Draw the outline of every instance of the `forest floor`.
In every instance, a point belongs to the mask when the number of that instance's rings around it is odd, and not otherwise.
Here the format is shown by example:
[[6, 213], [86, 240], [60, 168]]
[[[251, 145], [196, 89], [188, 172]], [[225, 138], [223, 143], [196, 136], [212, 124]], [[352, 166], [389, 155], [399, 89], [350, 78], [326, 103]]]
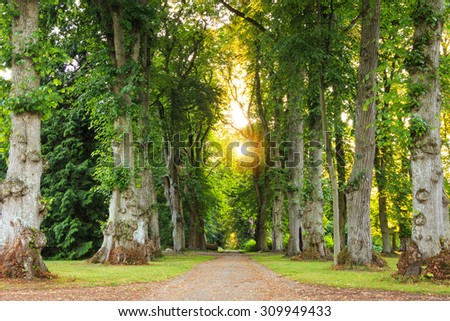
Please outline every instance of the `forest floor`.
[[234, 301], [248, 300], [257, 301], [265, 300], [272, 301], [286, 301], [290, 300], [303, 301], [327, 301], [331, 300], [342, 301], [372, 301], [376, 300], [389, 301], [405, 301], [450, 300], [449, 296], [414, 294], [395, 291], [389, 291], [362, 289], [348, 289], [316, 285], [304, 284], [284, 278], [256, 262], [246, 255], [234, 253], [216, 254], [216, 259], [204, 262], [196, 266], [186, 274], [167, 281], [110, 286], [52, 288], [48, 283], [44, 286], [38, 282], [52, 282], [50, 281], [37, 281], [35, 286], [23, 288], [0, 290], [0, 300], [21, 300], [32, 301], [37, 300], [52, 301], [61, 300], [92, 301], [96, 300], [133, 301], [149, 300], [168, 301], [209, 301], [213, 300]]

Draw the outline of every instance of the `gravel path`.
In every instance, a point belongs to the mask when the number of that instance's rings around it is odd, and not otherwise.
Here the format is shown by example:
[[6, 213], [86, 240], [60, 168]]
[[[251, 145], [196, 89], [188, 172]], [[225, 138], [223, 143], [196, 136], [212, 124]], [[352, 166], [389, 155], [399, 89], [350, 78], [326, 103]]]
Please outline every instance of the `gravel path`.
[[400, 292], [356, 289], [344, 289], [315, 285], [307, 285], [289, 280], [271, 271], [244, 254], [218, 254], [216, 259], [202, 263], [184, 275], [165, 282], [144, 283], [110, 287], [75, 288], [61, 288], [23, 289], [0, 291], [0, 300], [44, 300], [48, 301], [65, 300], [106, 300], [129, 301], [155, 300], [162, 301], [214, 301], [218, 300], [229, 301], [243, 301], [247, 300], [258, 301], [264, 300], [271, 301], [307, 301], [311, 300], [320, 301], [345, 301], [358, 300], [371, 301], [375, 300], [396, 301], [405, 300], [409, 301], [420, 300], [450, 300], [448, 296], [419, 295]]
[[148, 300], [170, 300], [181, 301], [185, 300], [198, 301], [221, 300], [228, 301], [232, 300], [241, 301], [249, 300], [260, 301], [304, 301], [315, 300], [319, 301], [362, 300], [368, 301], [377, 300], [450, 300], [450, 297], [419, 295], [405, 293], [401, 292], [370, 290], [343, 289], [317, 285], [302, 284], [285, 278], [254, 261], [248, 256], [241, 254], [225, 254], [214, 260], [202, 263], [186, 274], [165, 283], [149, 296]]

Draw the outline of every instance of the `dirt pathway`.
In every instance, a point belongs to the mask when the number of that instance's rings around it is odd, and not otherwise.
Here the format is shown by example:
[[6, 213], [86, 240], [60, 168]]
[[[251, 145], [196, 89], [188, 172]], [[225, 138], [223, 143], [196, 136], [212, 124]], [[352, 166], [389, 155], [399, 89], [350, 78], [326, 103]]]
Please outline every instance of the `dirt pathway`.
[[410, 294], [399, 292], [368, 290], [342, 289], [316, 285], [308, 285], [289, 280], [277, 274], [242, 254], [224, 254], [211, 261], [200, 264], [186, 274], [163, 284], [159, 289], [151, 293], [149, 300], [190, 300], [194, 301], [209, 300], [243, 300], [293, 301], [314, 300], [323, 301], [336, 300], [450, 300], [450, 297], [419, 295]]
[[434, 296], [410, 294], [398, 292], [371, 290], [344, 289], [313, 285], [307, 285], [292, 281], [280, 276], [259, 264], [246, 255], [240, 254], [218, 254], [216, 259], [199, 264], [192, 270], [184, 275], [165, 282], [145, 283], [111, 287], [76, 288], [55, 288], [4, 290], [0, 292], [0, 300], [45, 300], [49, 301], [60, 300], [98, 300], [137, 301], [148, 300], [171, 301], [199, 301], [222, 300], [226, 301], [255, 300], [275, 300], [282, 301], [289, 300], [302, 301], [315, 300], [319, 301], [338, 300], [387, 300], [391, 301], [408, 300], [450, 300], [448, 296]]

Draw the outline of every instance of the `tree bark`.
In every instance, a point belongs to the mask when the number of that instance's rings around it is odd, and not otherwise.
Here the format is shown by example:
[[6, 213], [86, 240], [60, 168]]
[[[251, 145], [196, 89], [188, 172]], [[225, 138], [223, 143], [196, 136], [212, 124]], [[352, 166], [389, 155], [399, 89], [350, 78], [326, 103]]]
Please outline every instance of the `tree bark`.
[[376, 73], [378, 58], [378, 48], [380, 28], [380, 0], [363, 0], [362, 14], [361, 47], [356, 100], [355, 143], [355, 152], [353, 168], [346, 187], [348, 214], [348, 243], [350, 264], [367, 265], [372, 262], [372, 243], [370, 217], [370, 201], [374, 163], [375, 147], [376, 93], [375, 89], [376, 81]]
[[272, 209], [272, 252], [282, 252], [284, 249], [284, 241], [283, 222], [284, 206], [285, 194], [282, 189], [276, 189], [274, 193]]
[[288, 250], [288, 256], [294, 256], [299, 254], [303, 246], [301, 221], [302, 213], [303, 174], [304, 166], [304, 152], [303, 139], [304, 123], [299, 104], [298, 92], [292, 91], [288, 98], [288, 121], [289, 137], [292, 144], [289, 156], [289, 162], [285, 165], [288, 169], [289, 181], [287, 192], [288, 199], [289, 229], [290, 236]]
[[440, 253], [444, 246], [448, 246], [449, 239], [448, 230], [448, 200], [443, 187], [443, 173], [441, 155], [440, 120], [441, 105], [439, 71], [440, 45], [442, 33], [444, 6], [444, 0], [418, 0], [413, 16], [415, 24], [412, 53], [408, 68], [410, 76], [411, 118], [410, 130], [412, 139], [411, 162], [411, 170], [413, 201], [413, 213], [412, 240], [417, 246], [422, 259], [428, 259]]
[[173, 229], [172, 233], [173, 239], [173, 249], [174, 253], [179, 253], [185, 249], [185, 237], [184, 228], [185, 222], [183, 214], [182, 202], [180, 186], [180, 181], [178, 167], [176, 160], [179, 156], [178, 146], [168, 146], [165, 150], [165, 158], [166, 162], [167, 176], [163, 177], [166, 199], [168, 200], [170, 212], [172, 217], [172, 221]]
[[382, 238], [382, 246], [383, 244], [382, 253], [392, 253], [391, 242], [390, 238], [391, 236], [391, 232], [388, 225], [387, 208], [386, 182], [386, 168], [385, 157], [387, 157], [385, 148], [378, 148], [377, 146], [376, 151], [375, 173], [375, 177], [378, 189], [378, 196], [379, 218], [380, 227]]
[[160, 233], [159, 228], [159, 216], [157, 204], [157, 197], [155, 189], [154, 179], [152, 171], [149, 169], [141, 169], [140, 175], [140, 179], [141, 185], [138, 189], [139, 204], [140, 208], [144, 211], [143, 216], [148, 219], [145, 222], [145, 230], [142, 232], [148, 231], [150, 232], [149, 239], [153, 248], [153, 252], [150, 256], [153, 258], [161, 255]]
[[263, 173], [266, 169], [265, 164], [258, 164], [253, 170], [253, 179], [256, 193], [257, 197], [258, 213], [257, 214], [255, 235], [256, 247], [258, 251], [268, 251], [267, 238], [267, 228], [266, 224], [267, 220], [268, 199], [269, 185], [269, 180], [268, 176]]
[[[3, 203], [3, 228], [0, 245], [0, 264], [2, 264], [3, 275], [7, 277], [30, 279], [36, 277], [42, 276], [47, 270], [41, 256], [41, 250], [46, 244], [46, 237], [40, 230], [40, 226], [46, 211], [45, 206], [41, 203], [40, 186], [43, 169], [43, 160], [41, 154], [41, 116], [39, 112], [30, 111], [18, 112], [12, 112], [11, 119], [12, 133], [10, 137], [10, 144], [7, 175], [2, 185], [0, 199]], [[12, 21], [12, 45], [13, 49], [11, 98], [18, 98], [37, 90], [40, 86], [40, 78], [33, 64], [32, 57], [27, 56], [24, 51], [37, 41], [36, 34], [39, 30], [39, 2], [35, 0], [19, 0], [10, 3], [16, 6], [17, 12]]]
[[[187, 198], [187, 202], [190, 216], [189, 233], [189, 239], [188, 248], [195, 250], [206, 250], [205, 220], [201, 210], [201, 208], [197, 193], [194, 186], [193, 186], [188, 182], [186, 182], [185, 189], [185, 194]], [[195, 177], [199, 177], [200, 174], [197, 172]]]
[[346, 234], [347, 212], [346, 197], [344, 189], [344, 185], [346, 181], [346, 158], [344, 144], [343, 134], [341, 129], [343, 125], [340, 119], [341, 111], [340, 107], [338, 107], [335, 114], [337, 118], [335, 128], [335, 138], [336, 144], [335, 148], [336, 154], [336, 161], [338, 185], [339, 218], [339, 226], [340, 246], [340, 250], [344, 249], [346, 245]]

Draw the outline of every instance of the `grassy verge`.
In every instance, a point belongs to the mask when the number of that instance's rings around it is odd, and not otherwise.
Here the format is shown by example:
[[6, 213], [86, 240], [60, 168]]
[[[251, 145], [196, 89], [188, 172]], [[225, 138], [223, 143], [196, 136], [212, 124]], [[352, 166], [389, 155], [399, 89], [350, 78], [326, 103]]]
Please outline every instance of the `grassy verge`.
[[333, 270], [331, 262], [304, 262], [292, 261], [279, 255], [267, 254], [251, 254], [253, 259], [272, 270], [290, 279], [309, 284], [317, 284], [336, 287], [349, 288], [357, 288], [387, 290], [403, 291], [412, 293], [450, 295], [450, 283], [440, 284], [427, 280], [423, 280], [419, 282], [401, 282], [393, 278], [392, 275], [396, 270], [397, 258], [387, 258], [389, 268], [383, 271], [367, 271]]
[[145, 266], [124, 266], [110, 265], [90, 264], [83, 261], [47, 261], [46, 263], [51, 273], [57, 275], [58, 278], [45, 281], [41, 280], [30, 282], [20, 280], [16, 281], [12, 280], [0, 280], [0, 289], [5, 290], [19, 288], [65, 287], [74, 287], [111, 286], [147, 282], [152, 282], [163, 281], [184, 274], [198, 264], [214, 258], [210, 256], [203, 256], [189, 253], [185, 255], [167, 256], [156, 261], [152, 262]]

